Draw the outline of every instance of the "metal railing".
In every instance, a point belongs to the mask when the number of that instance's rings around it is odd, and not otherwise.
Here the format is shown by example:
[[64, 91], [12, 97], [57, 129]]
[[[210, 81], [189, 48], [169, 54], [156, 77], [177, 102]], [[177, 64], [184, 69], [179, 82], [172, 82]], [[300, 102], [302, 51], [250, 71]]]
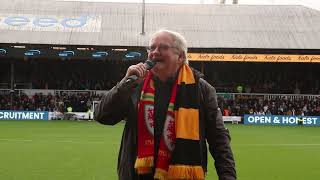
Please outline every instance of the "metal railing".
[[[313, 100], [316, 98], [320, 98], [320, 94], [315, 95], [305, 94], [277, 94], [257, 93], [217, 93], [218, 97], [222, 97], [225, 99], [229, 99], [248, 98], [257, 98], [269, 100], [276, 99], [282, 99], [284, 98], [290, 100], [299, 100], [304, 99]], [[58, 90], [38, 89], [15, 89], [15, 91], [14, 92], [19, 94], [23, 93], [29, 96], [32, 96], [37, 93], [40, 93], [44, 95], [48, 95], [49, 94], [53, 95], [70, 94], [68, 95], [77, 94], [88, 93], [91, 95], [101, 95], [107, 92], [107, 90], [104, 91], [100, 90]], [[0, 89], [0, 94], [10, 94], [11, 89]]]

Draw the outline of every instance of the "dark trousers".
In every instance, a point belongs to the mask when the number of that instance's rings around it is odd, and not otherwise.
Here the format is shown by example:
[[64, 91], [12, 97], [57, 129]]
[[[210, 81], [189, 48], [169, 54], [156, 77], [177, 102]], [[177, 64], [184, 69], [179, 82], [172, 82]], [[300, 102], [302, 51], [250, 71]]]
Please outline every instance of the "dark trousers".
[[138, 178], [138, 180], [154, 180], [153, 175], [149, 174], [151, 175], [142, 175], [144, 176], [140, 175]]

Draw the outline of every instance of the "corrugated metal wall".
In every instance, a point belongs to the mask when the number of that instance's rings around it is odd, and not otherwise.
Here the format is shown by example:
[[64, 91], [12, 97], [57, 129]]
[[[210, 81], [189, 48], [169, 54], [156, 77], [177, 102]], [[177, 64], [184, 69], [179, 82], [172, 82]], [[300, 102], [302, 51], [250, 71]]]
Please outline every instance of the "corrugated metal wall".
[[[141, 36], [142, 9], [141, 4], [118, 3], [65, 2], [49, 0], [44, 1], [34, 0], [12, 0], [3, 2], [0, 8], [0, 43], [16, 43], [55, 44], [92, 45], [145, 46], [148, 44], [148, 39], [153, 32], [161, 28], [166, 28], [178, 31], [185, 35], [190, 47], [199, 48], [203, 48], [207, 47], [212, 48], [220, 47], [225, 48], [253, 48], [320, 49], [320, 12], [315, 10], [300, 6], [265, 6], [243, 5], [188, 5], [166, 4], [146, 4], [145, 29], [146, 34]], [[56, 25], [49, 28], [43, 27], [42, 29], [33, 25], [35, 19], [43, 17], [56, 18], [59, 24], [66, 18], [78, 18], [84, 16], [88, 17], [87, 23], [91, 23], [85, 28], [65, 28], [60, 25]], [[18, 15], [27, 17], [30, 21], [27, 25], [17, 26], [8, 26], [4, 21], [8, 16], [13, 17]]]

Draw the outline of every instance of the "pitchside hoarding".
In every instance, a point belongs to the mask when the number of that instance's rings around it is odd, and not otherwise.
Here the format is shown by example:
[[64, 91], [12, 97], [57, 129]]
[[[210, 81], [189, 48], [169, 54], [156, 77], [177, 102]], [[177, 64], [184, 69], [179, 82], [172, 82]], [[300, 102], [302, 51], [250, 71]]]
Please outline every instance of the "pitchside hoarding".
[[0, 110], [0, 120], [48, 120], [49, 114], [49, 112], [45, 111], [14, 111], [4, 110]]
[[316, 54], [312, 55], [306, 54], [235, 54], [213, 53], [188, 53], [187, 58], [191, 61], [217, 61], [244, 62], [303, 62], [307, 63], [314, 62], [312, 63], [318, 62], [319, 64], [320, 60], [320, 55]]
[[320, 126], [320, 116], [295, 116], [275, 115], [244, 115], [244, 124], [249, 124], [268, 125], [281, 125], [294, 126], [298, 125], [309, 126]]

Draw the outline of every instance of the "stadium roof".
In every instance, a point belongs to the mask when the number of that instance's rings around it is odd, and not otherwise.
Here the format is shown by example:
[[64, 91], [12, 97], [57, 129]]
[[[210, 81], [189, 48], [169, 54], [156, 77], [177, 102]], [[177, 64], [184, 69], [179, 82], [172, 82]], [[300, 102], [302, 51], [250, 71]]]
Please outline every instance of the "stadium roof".
[[167, 28], [181, 32], [186, 38], [190, 47], [197, 48], [255, 48], [288, 49], [320, 49], [320, 11], [296, 5], [266, 5], [261, 6], [253, 5], [206, 5], [156, 4], [145, 4], [145, 34], [141, 34], [142, 30], [142, 5], [135, 3], [70, 2], [49, 0], [11, 0], [1, 2], [0, 11], [0, 43], [58, 44], [70, 45], [134, 46], [147, 46], [150, 35], [155, 31], [161, 28]]

